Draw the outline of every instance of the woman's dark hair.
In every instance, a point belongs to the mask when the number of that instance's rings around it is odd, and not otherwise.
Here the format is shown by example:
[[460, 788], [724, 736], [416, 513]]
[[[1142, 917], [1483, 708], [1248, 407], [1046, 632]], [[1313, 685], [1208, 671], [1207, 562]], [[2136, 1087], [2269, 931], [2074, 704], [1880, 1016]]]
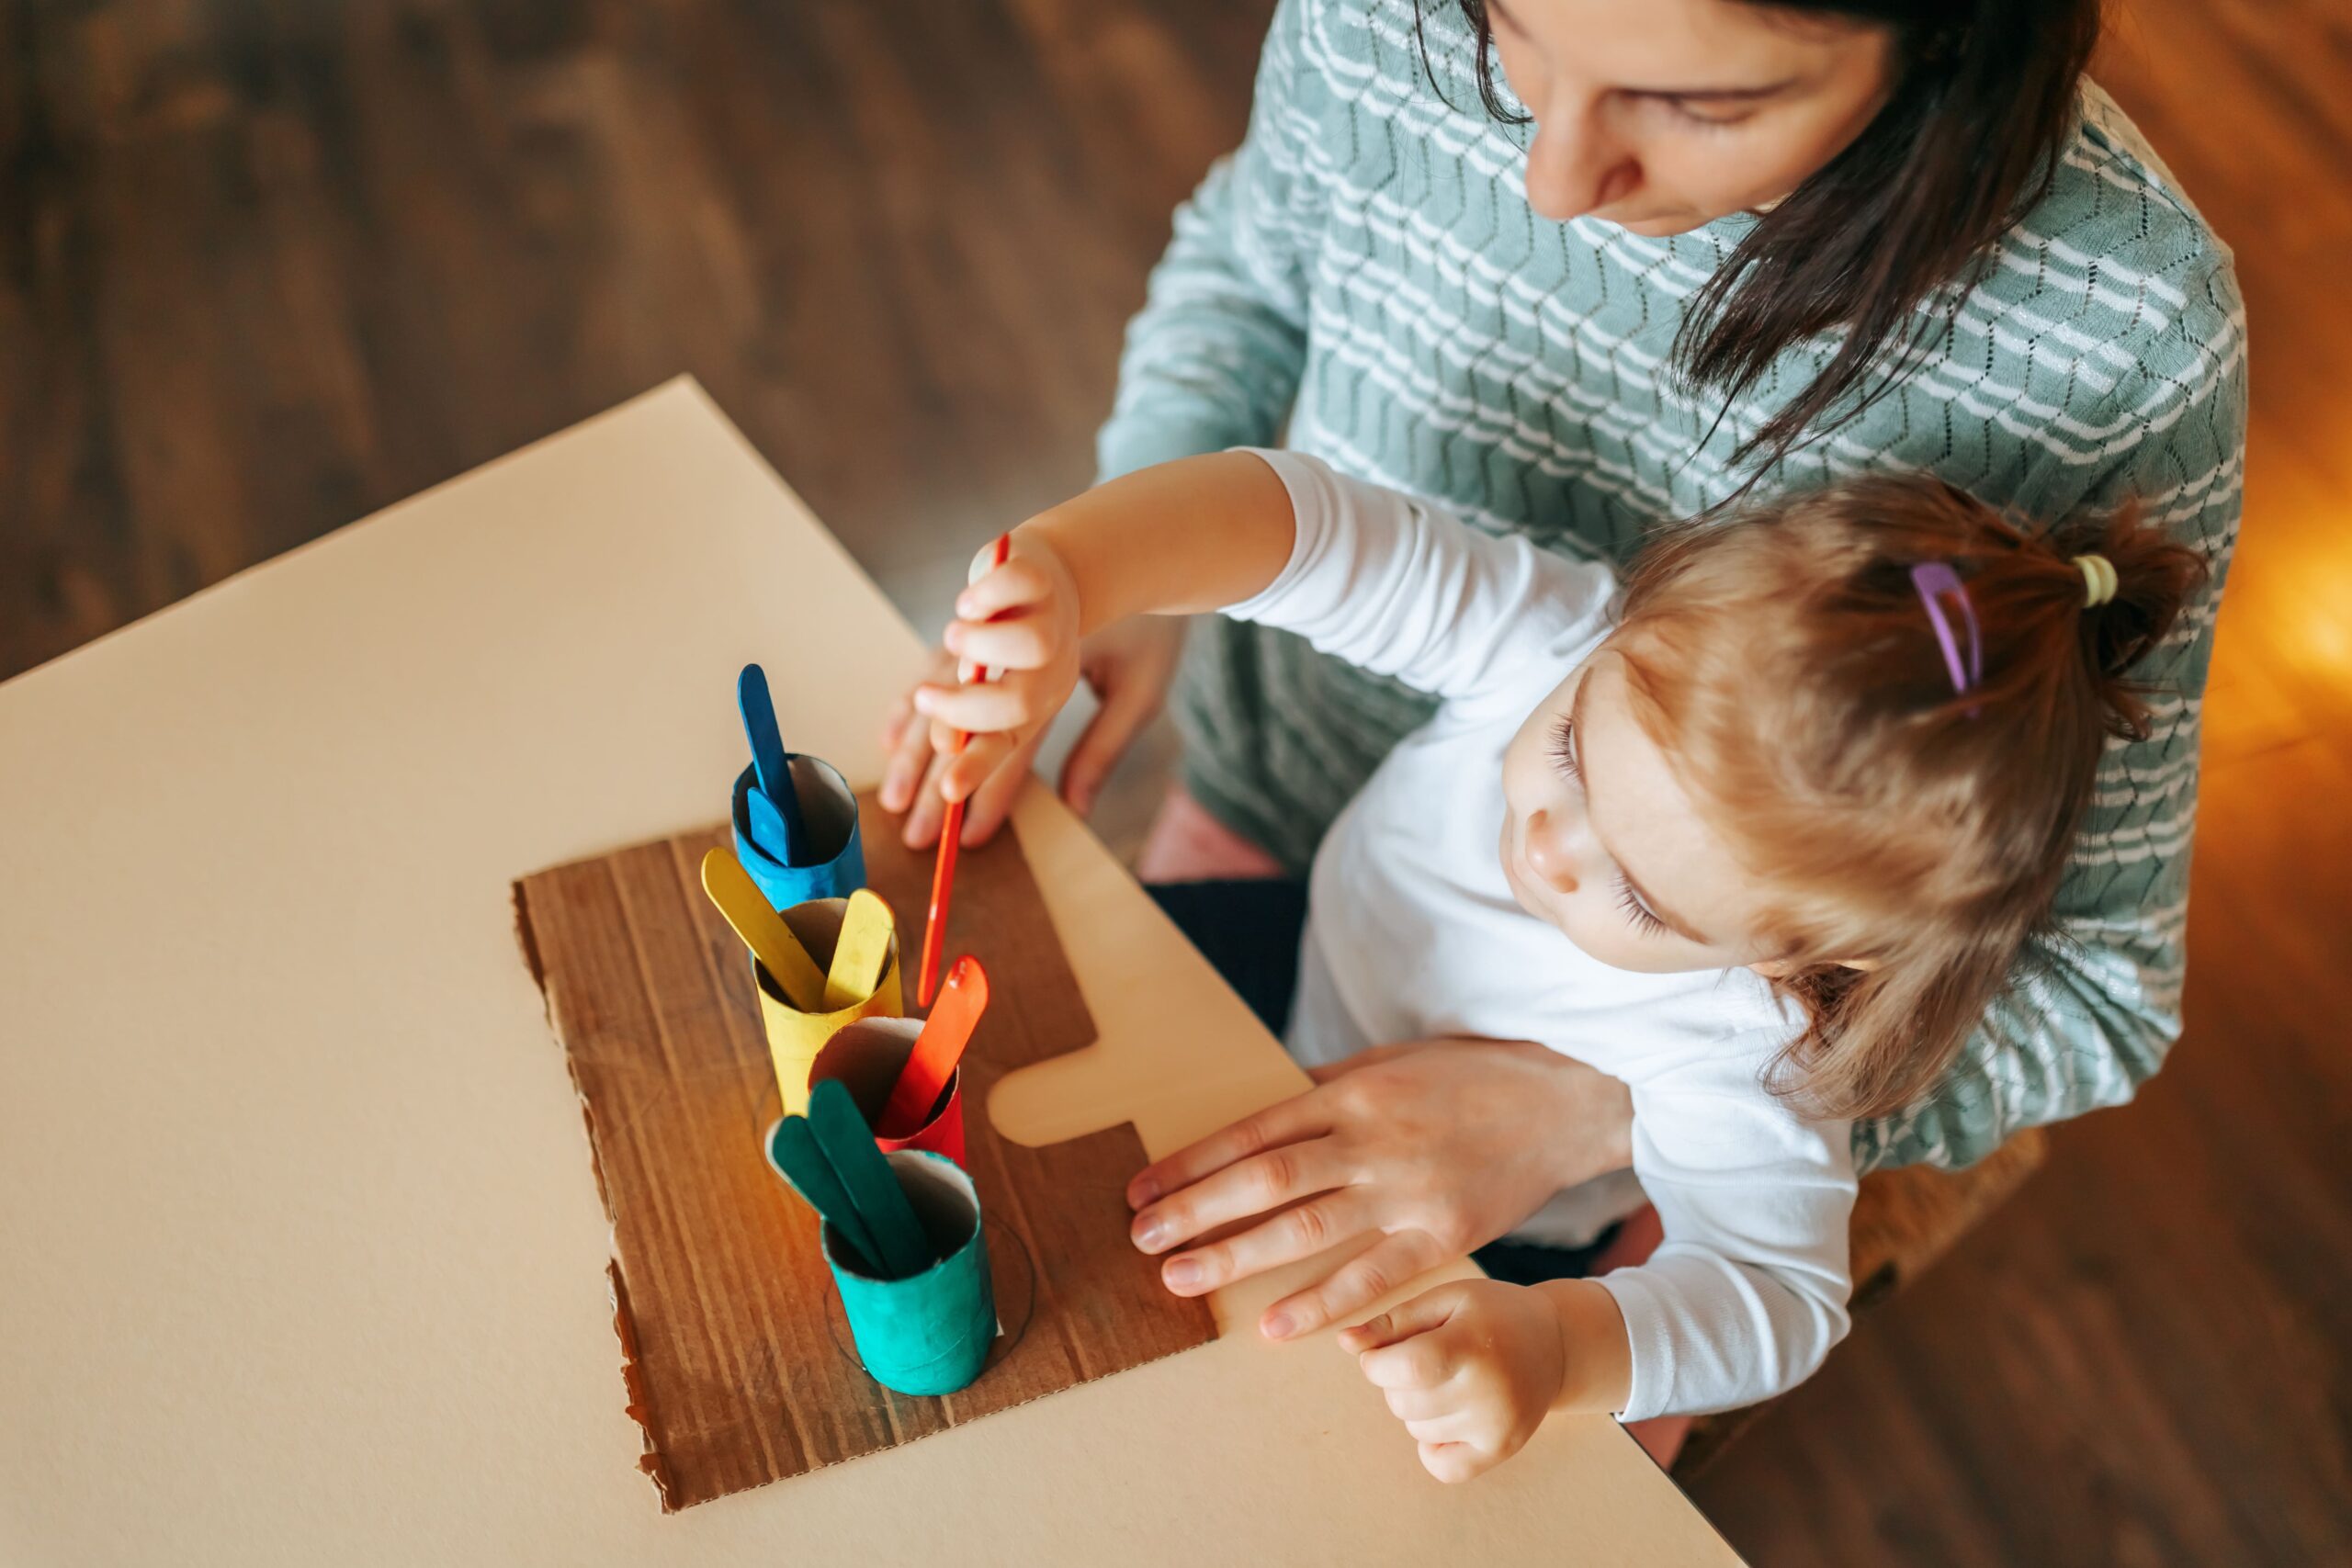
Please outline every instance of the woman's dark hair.
[[[2099, 34], [2099, 0], [1740, 0], [1781, 11], [1848, 17], [1893, 28], [1897, 74], [1886, 104], [1851, 144], [1764, 215], [1695, 298], [1675, 347], [1676, 366], [1693, 386], [1721, 389], [1727, 405], [1748, 390], [1785, 350], [1823, 332], [1843, 333], [1833, 357], [1814, 380], [1740, 447], [1738, 457], [1777, 461], [1816, 434], [1851, 420], [1897, 384], [1905, 361], [1935, 331], [1936, 316], [1920, 310], [1940, 288], [1954, 288], [1953, 305], [1989, 259], [1988, 247], [2045, 194], [2074, 122], [2076, 90]], [[1501, 101], [1493, 73], [1493, 28], [1485, 0], [1455, 0], [1476, 36], [1479, 92], [1488, 113], [1509, 123], [1525, 122]]]

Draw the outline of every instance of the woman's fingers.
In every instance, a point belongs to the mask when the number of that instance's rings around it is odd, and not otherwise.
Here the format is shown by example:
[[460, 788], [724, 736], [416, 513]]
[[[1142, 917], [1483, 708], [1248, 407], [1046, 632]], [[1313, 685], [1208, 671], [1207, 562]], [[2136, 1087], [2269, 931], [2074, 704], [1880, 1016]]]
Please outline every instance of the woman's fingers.
[[1258, 1111], [1146, 1168], [1130, 1180], [1125, 1195], [1131, 1208], [1141, 1211], [1166, 1194], [1175, 1193], [1237, 1161], [1276, 1146], [1329, 1132], [1330, 1121], [1317, 1097], [1311, 1090]]
[[985, 734], [973, 736], [961, 753], [946, 755], [940, 774], [940, 792], [946, 800], [967, 799], [1021, 748], [1021, 739], [1015, 734]]
[[1030, 774], [1035, 752], [1044, 739], [1042, 728], [1012, 750], [1010, 756], [980, 783], [967, 799], [960, 843], [967, 849], [984, 843], [1001, 829]]
[[[1369, 1203], [1355, 1188], [1340, 1187], [1285, 1210], [1240, 1233], [1170, 1258], [1161, 1270], [1163, 1281], [1174, 1294], [1199, 1295], [1274, 1268], [1312, 1257], [1369, 1229]], [[1293, 1146], [1305, 1150], [1316, 1147], [1310, 1144]]]
[[[917, 803], [918, 789], [931, 767], [933, 750], [928, 724], [918, 718], [910, 690], [893, 702], [886, 714], [882, 739], [888, 757], [878, 795], [885, 809], [901, 813]], [[944, 653], [934, 656], [925, 679], [933, 682], [953, 680], [956, 661]]]
[[1141, 729], [1159, 711], [1165, 694], [1165, 684], [1129, 679], [1099, 689], [1101, 705], [1064, 761], [1059, 788], [1064, 800], [1081, 816], [1090, 813], [1105, 778]]
[[[1130, 1230], [1136, 1246], [1146, 1252], [1163, 1253], [1220, 1226], [1250, 1219], [1346, 1185], [1348, 1174], [1328, 1139], [1283, 1145], [1218, 1171], [1138, 1213]], [[1233, 1258], [1218, 1244], [1194, 1256], [1217, 1269], [1231, 1266]], [[1223, 1273], [1220, 1285], [1256, 1270]], [[1176, 1289], [1174, 1278], [1165, 1270], [1163, 1276]]]
[[947, 805], [940, 791], [939, 779], [948, 760], [931, 746], [928, 726], [921, 728], [926, 759], [911, 803], [905, 813], [901, 833], [903, 844], [917, 851], [930, 849], [937, 840]]
[[[1311, 1332], [1331, 1322], [1354, 1314], [1445, 1260], [1445, 1250], [1430, 1233], [1415, 1228], [1392, 1233], [1317, 1284], [1274, 1303], [1264, 1316], [1268, 1337], [1279, 1338]], [[1279, 1318], [1285, 1331], [1276, 1334], [1271, 1326]]]

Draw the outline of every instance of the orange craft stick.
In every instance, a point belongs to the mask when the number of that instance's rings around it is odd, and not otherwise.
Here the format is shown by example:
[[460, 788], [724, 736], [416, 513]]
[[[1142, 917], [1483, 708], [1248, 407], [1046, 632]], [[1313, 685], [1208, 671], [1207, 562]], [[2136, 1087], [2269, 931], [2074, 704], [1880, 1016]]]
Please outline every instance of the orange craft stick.
[[[918, 1006], [928, 1009], [935, 991], [966, 802], [960, 797], [947, 804], [943, 822], [927, 917], [918, 983]], [[999, 536], [992, 551], [991, 569], [1002, 566], [1009, 558], [1010, 537], [1008, 533]], [[954, 736], [951, 755], [960, 755], [971, 737], [959, 729]], [[985, 682], [989, 677], [987, 667], [976, 666], [974, 679]]]
[[989, 1003], [987, 976], [977, 960], [967, 954], [951, 965], [937, 1006], [926, 1020], [887, 1102], [873, 1124], [877, 1134], [893, 1138], [910, 1136], [920, 1128], [946, 1085]]

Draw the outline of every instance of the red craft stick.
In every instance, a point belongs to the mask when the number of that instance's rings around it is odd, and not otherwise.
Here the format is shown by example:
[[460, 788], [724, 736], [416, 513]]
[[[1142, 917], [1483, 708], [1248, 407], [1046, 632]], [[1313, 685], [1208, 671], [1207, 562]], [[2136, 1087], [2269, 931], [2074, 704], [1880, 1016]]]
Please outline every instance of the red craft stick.
[[947, 1082], [989, 1003], [988, 978], [976, 958], [964, 954], [950, 967], [936, 1007], [925, 1021], [887, 1102], [875, 1122], [876, 1133], [888, 1137], [909, 1137], [920, 1129]]
[[[918, 1007], [929, 1008], [936, 987], [939, 964], [964, 814], [964, 799], [949, 801], [944, 813], [928, 911], [922, 953], [918, 978]], [[1009, 533], [1000, 535], [992, 550], [991, 569], [1002, 566], [1009, 558], [1010, 539]], [[956, 731], [950, 755], [960, 755], [970, 739], [968, 733]], [[989, 679], [987, 668], [976, 666], [974, 679], [982, 682]]]

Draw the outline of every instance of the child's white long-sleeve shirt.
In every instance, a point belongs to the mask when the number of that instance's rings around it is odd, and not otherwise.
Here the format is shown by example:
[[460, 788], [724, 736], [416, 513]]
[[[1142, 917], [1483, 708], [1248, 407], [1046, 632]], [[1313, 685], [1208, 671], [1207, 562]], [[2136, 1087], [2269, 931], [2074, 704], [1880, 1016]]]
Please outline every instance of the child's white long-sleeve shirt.
[[1628, 1083], [1634, 1102], [1633, 1171], [1663, 1222], [1665, 1241], [1647, 1263], [1603, 1277], [1626, 1321], [1634, 1368], [1625, 1419], [1737, 1407], [1774, 1395], [1808, 1377], [1848, 1327], [1848, 1226], [1855, 1189], [1848, 1122], [1804, 1119], [1764, 1087], [1764, 1070], [1801, 1023], [1748, 970], [1642, 975], [1602, 965], [1517, 904], [1500, 868], [1502, 752], [1523, 720], [1605, 636], [1615, 584], [1608, 568], [1539, 552], [1521, 538], [1492, 538], [1417, 500], [1352, 479], [1297, 453], [1260, 452], [1289, 490], [1297, 524], [1293, 555], [1273, 584], [1227, 614], [1296, 632], [1329, 653], [1442, 698], [1438, 715], [1398, 745], [1332, 827], [1314, 862], [1300, 992], [1288, 1044], [1304, 1061], [1329, 1062], [1368, 1043], [1461, 1035], [1538, 1041]]

